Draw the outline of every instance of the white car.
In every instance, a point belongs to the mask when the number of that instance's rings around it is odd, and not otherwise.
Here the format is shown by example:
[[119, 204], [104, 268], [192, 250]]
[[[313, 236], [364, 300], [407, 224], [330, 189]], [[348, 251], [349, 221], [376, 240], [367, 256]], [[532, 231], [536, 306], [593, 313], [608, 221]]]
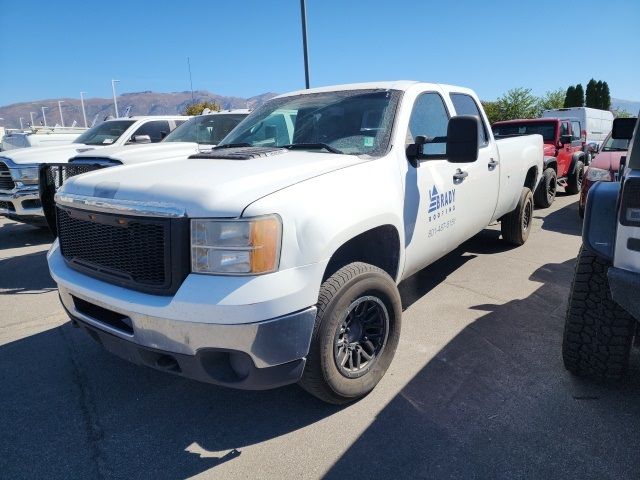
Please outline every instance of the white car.
[[46, 163], [65, 163], [72, 157], [82, 152], [106, 147], [158, 142], [190, 117], [180, 116], [145, 116], [108, 120], [91, 128], [79, 136], [73, 143], [48, 147], [33, 147], [0, 152], [0, 214], [16, 220], [37, 225], [46, 225], [39, 195], [38, 178], [39, 165]]
[[110, 351], [136, 363], [207, 382], [239, 388], [264, 389], [297, 382], [314, 395], [328, 402], [345, 403], [366, 395], [382, 378], [394, 355], [400, 333], [402, 310], [397, 284], [449, 252], [494, 221], [501, 220], [504, 240], [519, 245], [529, 236], [533, 212], [532, 192], [543, 169], [543, 140], [539, 134], [495, 141], [477, 95], [469, 89], [437, 84], [403, 81], [347, 85], [310, 89], [276, 97], [252, 113], [211, 152], [194, 155], [189, 160], [168, 160], [101, 170], [69, 179], [56, 194], [59, 236], [47, 255], [50, 271], [59, 288], [61, 301], [75, 324], [84, 327]]

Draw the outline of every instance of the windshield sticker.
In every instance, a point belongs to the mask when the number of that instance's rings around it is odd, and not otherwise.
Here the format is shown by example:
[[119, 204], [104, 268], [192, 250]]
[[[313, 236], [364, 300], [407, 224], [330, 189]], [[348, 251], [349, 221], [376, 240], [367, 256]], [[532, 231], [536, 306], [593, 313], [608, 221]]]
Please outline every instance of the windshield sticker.
[[428, 222], [432, 224], [428, 231], [428, 237], [431, 237], [454, 226], [456, 221], [455, 214], [455, 189], [440, 193], [435, 184], [429, 193]]
[[110, 138], [105, 138], [102, 143], [105, 144], [112, 144], [114, 141], [114, 139]]
[[374, 145], [374, 138], [376, 137], [372, 137], [366, 136], [368, 137], [364, 137], [364, 146], [367, 147], [373, 147]]

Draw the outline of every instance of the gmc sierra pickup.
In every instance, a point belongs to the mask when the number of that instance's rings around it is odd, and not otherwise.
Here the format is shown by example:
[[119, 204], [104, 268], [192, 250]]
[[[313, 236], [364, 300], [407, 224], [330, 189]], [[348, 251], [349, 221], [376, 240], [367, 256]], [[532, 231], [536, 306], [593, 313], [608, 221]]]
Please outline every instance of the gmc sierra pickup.
[[437, 84], [403, 81], [324, 87], [277, 96], [252, 113], [211, 152], [193, 155], [189, 160], [165, 160], [96, 171], [69, 179], [56, 194], [58, 238], [48, 253], [50, 271], [59, 288], [60, 297], [73, 322], [89, 331], [107, 350], [133, 362], [199, 380], [237, 388], [264, 389], [297, 382], [309, 392], [327, 402], [346, 403], [366, 395], [380, 381], [392, 361], [400, 334], [402, 307], [397, 284], [449, 252], [493, 222], [500, 221], [504, 240], [520, 246], [530, 234], [533, 210], [532, 192], [543, 169], [543, 140], [539, 134], [495, 141], [478, 97], [469, 89]]

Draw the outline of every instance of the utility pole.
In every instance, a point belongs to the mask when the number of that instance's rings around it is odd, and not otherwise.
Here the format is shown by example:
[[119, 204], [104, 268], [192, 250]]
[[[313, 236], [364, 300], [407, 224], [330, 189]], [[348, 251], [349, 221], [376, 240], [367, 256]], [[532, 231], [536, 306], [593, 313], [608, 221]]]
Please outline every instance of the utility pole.
[[45, 109], [48, 109], [49, 107], [42, 106], [41, 108], [43, 117], [43, 121], [45, 128], [47, 125], [45, 111]]
[[35, 124], [34, 119], [34, 114], [37, 112], [29, 112], [30, 116], [31, 124], [32, 128]]
[[88, 92], [80, 92], [81, 107], [83, 116], [84, 124], [85, 128], [87, 128], [87, 121], [85, 109], [84, 100], [83, 95]]
[[115, 118], [119, 118], [119, 116], [117, 102], [115, 87], [115, 83], [119, 83], [121, 81], [112, 79], [111, 84], [112, 82], [113, 102], [114, 102]]
[[61, 104], [65, 102], [63, 101], [58, 101], [59, 113], [61, 122], [61, 126], [64, 127], [64, 121], [62, 113]]
[[193, 87], [192, 81], [192, 77], [190, 65], [190, 59], [191, 58], [187, 57], [188, 63], [188, 67], [190, 83], [191, 93], [192, 100], [192, 104], [195, 104]]
[[305, 0], [300, 0], [301, 12], [302, 31], [303, 41], [304, 62], [305, 76], [305, 88], [308, 89], [310, 88], [309, 70], [308, 63], [307, 32], [306, 25], [306, 11]]
[[24, 129], [23, 124], [23, 119], [21, 116], [19, 119], [20, 127], [21, 131], [22, 130]]

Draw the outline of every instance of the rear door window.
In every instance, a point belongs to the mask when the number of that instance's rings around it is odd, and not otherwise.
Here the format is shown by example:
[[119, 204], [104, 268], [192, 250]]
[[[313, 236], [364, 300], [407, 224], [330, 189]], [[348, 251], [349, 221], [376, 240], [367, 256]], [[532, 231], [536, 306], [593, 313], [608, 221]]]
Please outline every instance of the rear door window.
[[476, 116], [479, 121], [479, 142], [480, 146], [486, 145], [488, 142], [488, 131], [481, 114], [479, 108], [473, 98], [469, 95], [457, 93], [451, 93], [450, 97], [456, 111], [456, 115], [469, 115]]

